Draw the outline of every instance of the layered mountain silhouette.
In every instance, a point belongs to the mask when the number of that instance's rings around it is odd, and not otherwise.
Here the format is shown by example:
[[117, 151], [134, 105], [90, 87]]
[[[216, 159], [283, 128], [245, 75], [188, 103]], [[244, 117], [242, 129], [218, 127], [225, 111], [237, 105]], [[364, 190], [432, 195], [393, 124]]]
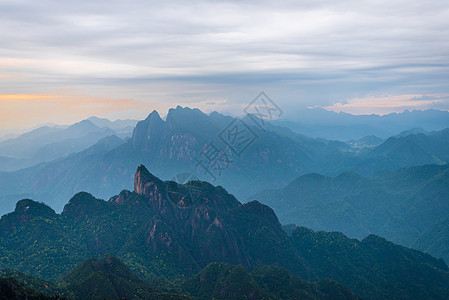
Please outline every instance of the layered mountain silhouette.
[[130, 271], [128, 267], [115, 257], [109, 254], [102, 257], [88, 259], [79, 264], [72, 270], [56, 285], [16, 271], [10, 271], [0, 272], [0, 299], [83, 299], [165, 299], [176, 300], [181, 299], [289, 299], [331, 300], [338, 299], [345, 300], [360, 299], [351, 291], [335, 281], [327, 279], [314, 283], [307, 282], [280, 267], [263, 265], [256, 268], [251, 272], [242, 266], [235, 266], [225, 263], [210, 263], [193, 277], [172, 282], [159, 278], [148, 280], [143, 280]]
[[349, 172], [343, 173], [335, 177], [329, 177], [316, 174], [310, 174], [299, 177], [285, 188], [278, 190], [268, 190], [255, 195], [248, 199], [257, 199], [273, 208], [283, 224], [293, 223], [300, 224], [316, 230], [339, 231], [353, 237], [362, 238], [372, 233], [385, 237], [390, 240], [406, 246], [412, 245], [416, 248], [446, 259], [449, 248], [444, 236], [446, 230], [444, 225], [449, 215], [449, 164], [443, 165], [429, 165], [407, 168], [394, 171], [385, 171], [370, 177], [365, 177]]
[[[340, 299], [355, 299], [354, 294], [337, 283], [325, 281], [311, 284], [299, 280], [314, 281], [329, 278], [342, 283], [356, 294], [367, 299], [392, 298], [425, 299], [446, 299], [449, 295], [449, 274], [447, 265], [442, 261], [421, 252], [398, 246], [372, 234], [362, 241], [352, 240], [341, 234], [317, 232], [302, 228], [294, 228], [290, 237], [285, 232], [271, 208], [256, 201], [242, 204], [224, 189], [202, 181], [191, 181], [185, 184], [161, 180], [149, 172], [143, 165], [139, 165], [134, 177], [134, 192], [125, 190], [106, 201], [100, 200], [87, 193], [78, 193], [66, 204], [62, 213], [58, 215], [46, 205], [28, 199], [19, 201], [14, 212], [4, 215], [0, 221], [0, 268], [12, 268], [46, 280], [66, 283], [73, 292], [90, 283], [85, 277], [97, 278], [107, 291], [117, 291], [118, 286], [126, 288], [125, 280], [139, 282], [112, 257], [99, 261], [93, 260], [74, 268], [87, 259], [110, 254], [118, 258], [137, 276], [148, 279], [160, 276], [174, 282], [181, 278], [191, 278], [182, 285], [191, 296], [201, 299], [214, 296], [221, 287], [227, 287], [223, 295], [236, 295], [240, 292], [253, 291], [256, 299], [265, 294], [282, 298], [283, 293], [290, 295], [309, 293], [311, 299], [337, 299], [332, 295], [340, 295]], [[275, 279], [291, 283], [290, 287], [283, 290], [284, 286], [275, 283]], [[125, 276], [109, 276], [107, 270], [116, 270]], [[279, 266], [283, 269], [259, 269], [263, 265]], [[243, 267], [223, 265], [208, 265], [216, 261]], [[230, 275], [214, 277], [214, 271]]]
[[[362, 152], [357, 146], [340, 142], [309, 138], [295, 133], [285, 128], [274, 126], [265, 121], [265, 128], [260, 128], [249, 117], [242, 120], [254, 140], [242, 151], [235, 151], [224, 141], [226, 136], [231, 137], [231, 133], [225, 131], [241, 121], [216, 113], [207, 115], [196, 109], [178, 107], [170, 110], [164, 121], [156, 111], [135, 126], [132, 137], [123, 144], [96, 145], [81, 152], [47, 163], [14, 172], [0, 172], [0, 213], [13, 209], [14, 203], [21, 198], [29, 197], [49, 204], [57, 210], [61, 212], [66, 199], [79, 191], [87, 191], [99, 197], [105, 198], [124, 189], [131, 189], [130, 185], [136, 164], [143, 163], [150, 167], [157, 176], [164, 179], [170, 179], [180, 173], [191, 173], [201, 180], [211, 181], [224, 187], [239, 198], [244, 199], [255, 193], [268, 188], [282, 188], [300, 175], [315, 172], [332, 177], [348, 170], [364, 175], [371, 175], [379, 171], [430, 163], [442, 164], [448, 160], [445, 150], [448, 146], [447, 130], [426, 135], [420, 133], [389, 139], [377, 147], [365, 147]], [[214, 166], [214, 161], [209, 160], [214, 153], [221, 157], [221, 167]], [[204, 164], [209, 165], [209, 170], [204, 169]], [[416, 147], [409, 147], [410, 143], [416, 144]], [[215, 149], [221, 152], [210, 152]]]
[[320, 108], [302, 109], [290, 116], [290, 120], [275, 120], [276, 124], [287, 127], [298, 133], [313, 137], [344, 141], [358, 140], [368, 135], [374, 135], [384, 139], [396, 135], [400, 132], [408, 131], [413, 128], [420, 126], [419, 132], [430, 131], [438, 131], [449, 127], [449, 112], [431, 109], [421, 110], [405, 111], [401, 113], [392, 113], [385, 115], [354, 115], [342, 112], [337, 113]]
[[386, 141], [365, 155], [363, 160], [355, 165], [352, 170], [361, 174], [373, 174], [374, 172], [369, 170], [379, 171], [380, 170], [392, 170], [410, 166], [430, 164], [443, 164], [449, 161], [449, 128], [437, 132], [433, 132], [428, 134], [420, 133], [409, 134], [401, 136], [388, 138]]
[[260, 266], [250, 272], [242, 266], [234, 266], [224, 263], [211, 263], [194, 277], [186, 282], [184, 289], [188, 291], [190, 295], [197, 299], [308, 299], [360, 299], [352, 292], [343, 286], [332, 280], [322, 280], [316, 283], [312, 283], [305, 281], [282, 268], [277, 266]]
[[318, 162], [323, 165], [320, 159], [323, 155], [331, 157], [333, 152], [338, 156], [340, 147], [347, 147], [344, 143], [315, 140], [295, 134], [285, 129], [273, 127], [268, 127], [264, 130], [255, 125], [251, 125], [252, 121], [248, 118], [245, 122], [257, 138], [239, 155], [232, 151], [219, 136], [235, 119], [215, 113], [207, 115], [196, 109], [178, 107], [169, 111], [164, 122], [155, 110], [147, 118], [136, 125], [132, 137], [124, 144], [114, 148], [96, 151], [89, 149], [51, 163], [9, 173], [0, 173], [0, 196], [9, 200], [16, 198], [21, 194], [31, 195], [36, 199], [50, 204], [59, 211], [63, 208], [65, 200], [78, 191], [86, 191], [104, 198], [117, 193], [125, 188], [130, 189], [135, 166], [142, 163], [150, 167], [160, 178], [169, 179], [182, 172], [189, 172], [201, 179], [211, 181], [215, 180], [208, 172], [197, 163], [199, 159], [206, 160], [208, 145], [211, 144], [227, 156], [221, 160], [227, 164], [218, 169], [208, 163], [217, 184], [221, 184], [238, 196], [248, 196], [268, 185], [279, 187], [285, 185], [299, 175], [309, 171]]
[[441, 219], [437, 221], [431, 226], [417, 237], [416, 240], [411, 243], [411, 247], [424, 251], [433, 255], [437, 257], [442, 257], [447, 263], [449, 260], [449, 217]]
[[131, 135], [135, 122], [128, 120], [119, 120], [112, 122], [105, 119], [96, 118], [92, 117], [69, 126], [58, 126], [54, 127], [44, 126], [38, 128], [14, 138], [5, 140], [0, 142], [0, 171], [13, 171], [21, 169], [45, 162], [49, 162], [89, 148], [105, 137], [114, 135], [123, 139]]

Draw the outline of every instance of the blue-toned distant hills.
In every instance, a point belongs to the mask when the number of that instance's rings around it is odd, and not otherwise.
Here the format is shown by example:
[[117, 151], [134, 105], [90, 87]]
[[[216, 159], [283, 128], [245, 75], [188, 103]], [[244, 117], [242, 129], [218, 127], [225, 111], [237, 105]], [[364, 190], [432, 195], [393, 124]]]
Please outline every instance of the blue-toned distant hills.
[[354, 115], [342, 112], [338, 113], [319, 108], [301, 109], [293, 119], [285, 120], [277, 120], [273, 122], [274, 124], [287, 127], [297, 133], [303, 134], [308, 136], [343, 141], [357, 140], [369, 135], [374, 135], [384, 139], [396, 135], [400, 132], [407, 131], [414, 128], [423, 131], [438, 131], [449, 127], [449, 112], [431, 109], [425, 110], [416, 110], [410, 111], [406, 110], [401, 113], [393, 113], [381, 116], [373, 114], [371, 115]]
[[[420, 129], [415, 126], [387, 138], [383, 138], [372, 135], [346, 142], [307, 137], [284, 127], [266, 123], [262, 129], [249, 118], [242, 119], [255, 139], [238, 155], [223, 142], [223, 131], [236, 121], [233, 117], [213, 113], [208, 115], [196, 109], [178, 107], [171, 110], [163, 120], [155, 110], [146, 119], [137, 123], [129, 139], [123, 140], [115, 135], [103, 137], [87, 149], [27, 168], [11, 172], [0, 172], [0, 214], [12, 211], [17, 201], [24, 198], [30, 198], [48, 204], [60, 212], [73, 194], [84, 191], [105, 199], [126, 189], [131, 189], [135, 167], [142, 163], [148, 166], [157, 177], [168, 180], [180, 173], [192, 173], [193, 177], [220, 185], [240, 199], [259, 200], [272, 206], [279, 216], [282, 223], [293, 223], [317, 230], [340, 231], [352, 237], [363, 238], [373, 232], [405, 246], [411, 246], [448, 260], [449, 243], [447, 238], [449, 213], [448, 209], [449, 185], [447, 166], [449, 159], [449, 128], [431, 132], [428, 128]], [[198, 158], [205, 158], [205, 151], [211, 143], [231, 160], [220, 172], [214, 169], [215, 181], [198, 164]], [[94, 125], [92, 119], [84, 123], [89, 128], [106, 128], [101, 124]], [[409, 112], [412, 116], [422, 112]], [[433, 112], [426, 111], [421, 113], [425, 115]], [[190, 199], [191, 205], [197, 199]]]
[[90, 118], [68, 126], [43, 126], [14, 138], [7, 139], [0, 142], [0, 171], [14, 171], [35, 165], [44, 162], [48, 162], [86, 149], [93, 145], [103, 138], [114, 134], [122, 139], [124, 139], [130, 136], [137, 121], [131, 120], [119, 120], [112, 122], [108, 120], [95, 117]]
[[444, 164], [449, 158], [447, 149], [449, 141], [448, 130], [426, 133], [413, 133], [389, 138], [385, 140], [372, 136], [348, 143], [312, 138], [295, 133], [288, 129], [267, 123], [262, 129], [249, 118], [243, 120], [255, 138], [242, 153], [235, 154], [224, 142], [220, 134], [233, 122], [234, 118], [216, 113], [207, 115], [196, 109], [178, 107], [170, 110], [164, 121], [157, 112], [152, 112], [145, 120], [138, 122], [130, 139], [122, 143], [116, 138], [109, 137], [88, 149], [48, 162], [25, 169], [0, 173], [0, 212], [7, 212], [19, 198], [30, 197], [49, 204], [59, 210], [71, 195], [80, 191], [87, 191], [99, 197], [105, 198], [125, 188], [130, 188], [129, 183], [132, 179], [134, 166], [140, 162], [150, 166], [155, 174], [164, 179], [169, 179], [179, 173], [191, 172], [199, 179], [211, 181], [214, 179], [198, 162], [198, 158], [204, 158], [205, 149], [211, 144], [224, 153], [229, 161], [221, 170], [212, 170], [215, 179], [214, 183], [222, 185], [235, 195], [242, 199], [268, 188], [282, 188], [299, 176], [313, 172], [334, 177], [344, 171], [351, 171], [363, 175], [371, 175], [383, 170], [390, 170], [417, 165], [430, 164]]
[[349, 172], [345, 172], [335, 177], [328, 177], [314, 173], [301, 176], [284, 188], [276, 190], [267, 190], [252, 196], [250, 200], [256, 199], [272, 207], [278, 215], [281, 222], [285, 224], [292, 223], [304, 225], [315, 230], [336, 231], [342, 232], [352, 237], [362, 238], [373, 233], [405, 246], [410, 246], [425, 251], [449, 261], [449, 245], [447, 235], [449, 227], [448, 219], [449, 215], [449, 164], [443, 165], [429, 165], [413, 167], [392, 171], [384, 171], [372, 176], [365, 177]]

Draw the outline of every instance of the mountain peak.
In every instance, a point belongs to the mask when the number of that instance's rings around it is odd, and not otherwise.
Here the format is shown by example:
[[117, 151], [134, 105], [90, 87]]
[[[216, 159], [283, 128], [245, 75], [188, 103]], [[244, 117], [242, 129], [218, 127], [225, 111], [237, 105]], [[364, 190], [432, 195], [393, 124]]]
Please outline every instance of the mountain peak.
[[84, 119], [86, 120], [83, 120], [70, 126], [69, 128], [73, 129], [77, 129], [79, 130], [83, 129], [90, 130], [95, 130], [101, 128], [96, 125], [90, 120], [88, 119]]
[[151, 120], [158, 119], [162, 120], [159, 114], [156, 110], [154, 110], [147, 116], [146, 120]]
[[103, 272], [106, 274], [112, 273], [117, 276], [124, 276], [128, 279], [131, 278], [135, 280], [139, 280], [137, 276], [132, 273], [119, 259], [112, 255], [107, 254], [100, 258], [92, 258], [88, 259], [81, 263], [74, 269], [70, 273], [65, 276], [63, 280], [67, 280], [67, 277], [74, 276], [76, 273], [75, 278], [80, 273]]
[[[13, 231], [19, 226], [23, 224], [28, 222], [37, 217], [42, 217], [51, 219], [57, 216], [56, 215], [55, 211], [48, 206], [46, 204], [29, 199], [24, 199], [17, 202], [14, 212], [5, 215], [0, 218], [0, 236], [8, 234]], [[11, 229], [6, 229], [9, 227]]]
[[28, 221], [34, 218], [39, 216], [49, 218], [56, 216], [56, 214], [54, 210], [48, 206], [46, 204], [29, 199], [24, 199], [17, 202], [16, 207], [13, 214], [20, 217], [22, 222]]
[[132, 145], [136, 148], [144, 150], [150, 151], [150, 145], [154, 145], [157, 144], [162, 135], [165, 123], [161, 118], [157, 111], [154, 111], [150, 113], [146, 119], [137, 123], [134, 129], [132, 137]]
[[108, 206], [106, 201], [95, 198], [92, 194], [85, 192], [80, 192], [75, 194], [64, 207], [62, 214], [66, 216], [70, 216], [75, 219], [82, 220], [87, 219], [90, 217], [94, 217], [99, 214], [107, 213], [109, 211]]
[[135, 174], [134, 183], [134, 190], [137, 194], [142, 195], [148, 195], [153, 188], [161, 185], [163, 182], [158, 178], [150, 173], [146, 167], [144, 165], [140, 164], [137, 169]]
[[[93, 258], [86, 260], [78, 265], [71, 271], [63, 277], [62, 281], [69, 290], [74, 291], [78, 295], [78, 299], [131, 299], [135, 299], [136, 287], [142, 292], [146, 292], [145, 286], [140, 278], [129, 270], [127, 266], [117, 258], [111, 255], [106, 255], [100, 258]], [[93, 285], [92, 282], [101, 283]]]
[[280, 225], [279, 221], [276, 215], [272, 209], [268, 206], [263, 204], [256, 200], [255, 200], [248, 202], [241, 205], [241, 209], [243, 209], [247, 211], [260, 216], [272, 223], [274, 224], [278, 224]]
[[208, 116], [198, 109], [196, 108], [182, 107], [178, 105], [175, 109], [170, 109], [167, 115], [166, 121], [180, 121], [184, 122], [192, 118], [200, 118], [207, 119]]

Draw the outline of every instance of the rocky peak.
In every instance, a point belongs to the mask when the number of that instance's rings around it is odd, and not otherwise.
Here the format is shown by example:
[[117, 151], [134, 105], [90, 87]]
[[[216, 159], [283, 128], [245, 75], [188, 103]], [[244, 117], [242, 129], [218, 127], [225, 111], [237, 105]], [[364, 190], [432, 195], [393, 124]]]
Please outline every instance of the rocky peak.
[[156, 110], [153, 110], [148, 116], [145, 120], [151, 123], [152, 122], [158, 122], [162, 121], [162, 120], [159, 114]]
[[102, 200], [98, 199], [89, 193], [85, 192], [80, 192], [75, 194], [64, 207], [62, 215], [68, 216], [74, 219], [81, 220], [87, 219], [91, 217], [95, 217], [101, 214], [104, 214], [110, 212], [110, 208], [107, 201]]
[[50, 218], [55, 218], [57, 215], [53, 209], [43, 203], [37, 202], [30, 199], [24, 199], [17, 202], [14, 212], [5, 215], [1, 217], [0, 222], [0, 236], [7, 234], [15, 230], [19, 226], [32, 220], [37, 217]]
[[56, 215], [55, 211], [45, 204], [29, 199], [24, 199], [17, 202], [16, 207], [14, 212], [17, 214], [23, 214], [35, 216], [40, 216], [45, 217], [54, 216]]
[[155, 145], [162, 135], [165, 122], [161, 118], [157, 111], [153, 110], [155, 111], [151, 112], [145, 120], [138, 122], [133, 132], [133, 135], [131, 141], [134, 148], [138, 148], [149, 149], [151, 145]]
[[278, 224], [280, 225], [279, 221], [276, 215], [272, 209], [268, 206], [263, 204], [256, 200], [249, 202], [241, 205], [241, 209], [242, 209], [250, 213], [258, 215], [269, 221], [274, 224]]
[[167, 115], [166, 120], [169, 127], [176, 130], [186, 132], [195, 132], [196, 134], [200, 134], [205, 130], [206, 132], [212, 129], [214, 129], [213, 133], [215, 134], [219, 133], [212, 127], [214, 127], [213, 123], [208, 115], [205, 114], [198, 109], [193, 109], [186, 107], [177, 106], [176, 109], [170, 109]]
[[145, 196], [149, 196], [154, 190], [160, 190], [165, 184], [158, 178], [150, 173], [144, 165], [140, 164], [137, 169], [135, 174], [134, 183], [134, 190], [137, 194]]
[[192, 117], [204, 116], [206, 115], [199, 110], [197, 109], [192, 109], [188, 107], [182, 107], [178, 105], [175, 109], [171, 108], [168, 113], [167, 116], [167, 121], [174, 121], [172, 120], [181, 118], [182, 119]]
[[109, 202], [121, 205], [122, 204], [126, 202], [126, 200], [130, 198], [131, 196], [131, 192], [127, 190], [123, 190], [120, 194], [111, 198], [110, 198]]

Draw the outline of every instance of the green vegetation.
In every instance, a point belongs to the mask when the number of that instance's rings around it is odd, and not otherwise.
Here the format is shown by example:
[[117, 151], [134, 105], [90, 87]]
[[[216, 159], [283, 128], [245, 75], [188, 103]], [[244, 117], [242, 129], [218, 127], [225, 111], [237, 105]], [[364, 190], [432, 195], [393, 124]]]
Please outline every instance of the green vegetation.
[[449, 216], [449, 164], [443, 165], [429, 165], [414, 167], [392, 171], [385, 171], [370, 177], [364, 177], [348, 172], [343, 173], [336, 177], [328, 177], [316, 174], [309, 174], [300, 177], [281, 190], [271, 190], [254, 195], [251, 199], [256, 199], [272, 207], [284, 224], [294, 223], [317, 230], [342, 232], [351, 237], [363, 238], [372, 233], [386, 238], [394, 242], [413, 247], [449, 261], [449, 245], [448, 238], [449, 226], [447, 221]]
[[437, 257], [441, 257], [447, 262], [449, 262], [449, 218], [446, 218], [439, 221], [434, 224], [428, 229], [419, 235], [418, 237], [411, 245], [413, 248], [421, 250], [431, 254]]
[[350, 239], [340, 233], [315, 232], [303, 227], [299, 227], [292, 232], [292, 239], [299, 253], [320, 278], [334, 278], [352, 290], [357, 294], [369, 299], [449, 299], [449, 291], [447, 283], [449, 274], [447, 265], [443, 261], [421, 252], [396, 245], [372, 234], [361, 241], [354, 239]]
[[[99, 259], [89, 259], [80, 264], [67, 274], [57, 286], [47, 283], [52, 286], [42, 294], [29, 288], [35, 283], [39, 283], [43, 281], [28, 275], [15, 272], [13, 278], [0, 279], [0, 299], [12, 299], [5, 296], [11, 295], [11, 288], [18, 296], [14, 299], [25, 299], [21, 296], [28, 295], [29, 299], [53, 299], [52, 295], [60, 295], [74, 299], [160, 299], [180, 300], [187, 299], [292, 299], [319, 300], [345, 300], [360, 299], [350, 291], [333, 280], [323, 280], [316, 283], [311, 283], [303, 280], [280, 267], [263, 265], [250, 272], [241, 265], [235, 266], [224, 263], [210, 263], [194, 277], [178, 282], [176, 286], [169, 287], [166, 281], [156, 280], [148, 281], [140, 279], [115, 257], [107, 255]], [[5, 284], [8, 288], [4, 288]]]
[[62, 289], [55, 284], [51, 282], [43, 280], [21, 272], [9, 269], [0, 270], [0, 278], [12, 278], [24, 286], [35, 291], [46, 295], [51, 296], [58, 294], [62, 294], [69, 295], [69, 294], [66, 290]]
[[[18, 202], [15, 211], [0, 218], [0, 269], [13, 269], [53, 283], [48, 286], [49, 295], [55, 291], [72, 298], [126, 297], [142, 300], [153, 294], [175, 299], [185, 294], [197, 299], [226, 298], [280, 299], [302, 297], [306, 299], [353, 299], [355, 294], [339, 284], [344, 285], [365, 299], [447, 299], [449, 295], [449, 270], [444, 262], [424, 253], [402, 247], [372, 235], [362, 241], [352, 240], [340, 233], [314, 232], [305, 228], [290, 228], [291, 236], [287, 235], [271, 208], [256, 201], [241, 204], [223, 189], [201, 181], [193, 181], [176, 188], [178, 198], [175, 202], [169, 196], [171, 182], [163, 182], [149, 173], [144, 166], [139, 166], [136, 173], [134, 192], [124, 191], [107, 201], [100, 200], [87, 193], [77, 193], [66, 205], [62, 213], [58, 214], [44, 204], [27, 199]], [[18, 272], [16, 278], [38, 291], [48, 291], [41, 288], [45, 281], [30, 279]], [[194, 192], [195, 202], [183, 201], [190, 196]]]
[[30, 300], [50, 300], [55, 298], [38, 292], [27, 287], [20, 283], [15, 279], [11, 277], [7, 278], [0, 278], [0, 300], [21, 300], [25, 299]]
[[149, 283], [144, 281], [132, 272], [118, 259], [110, 255], [106, 255], [99, 259], [89, 259], [80, 264], [67, 274], [61, 281], [59, 286], [69, 291], [70, 295], [74, 295], [74, 299], [117, 299], [121, 298], [132, 299], [189, 299], [184, 296], [161, 291], [159, 287], [154, 287]]
[[211, 263], [192, 279], [186, 282], [185, 287], [195, 299], [302, 299], [309, 300], [327, 299], [331, 300], [344, 299], [359, 299], [353, 293], [336, 282], [331, 280], [324, 280], [317, 283], [311, 283], [303, 280], [280, 267], [263, 265], [258, 267], [251, 272], [247, 271], [243, 266], [234, 266], [224, 263]]

